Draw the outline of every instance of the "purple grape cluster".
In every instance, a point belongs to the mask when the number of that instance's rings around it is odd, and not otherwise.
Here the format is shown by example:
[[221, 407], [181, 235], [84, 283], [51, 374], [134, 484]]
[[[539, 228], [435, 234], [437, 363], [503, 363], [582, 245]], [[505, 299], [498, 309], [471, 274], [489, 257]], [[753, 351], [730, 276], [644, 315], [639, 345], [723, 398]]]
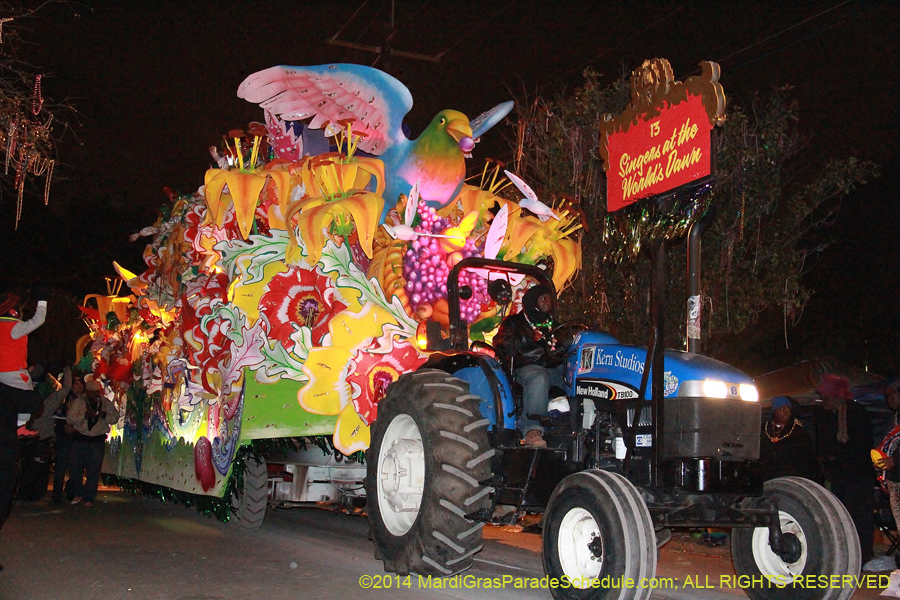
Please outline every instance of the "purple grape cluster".
[[488, 299], [487, 286], [487, 282], [484, 278], [469, 270], [465, 270], [460, 275], [460, 286], [468, 285], [473, 291], [472, 297], [467, 300], [461, 300], [461, 305], [460, 309], [463, 319], [469, 324], [473, 323], [478, 316], [482, 311], [482, 306]]
[[412, 307], [415, 311], [420, 304], [428, 303], [432, 304], [439, 298], [446, 297], [447, 291], [446, 283], [450, 268], [447, 263], [445, 254], [441, 248], [438, 238], [420, 237], [413, 241], [404, 258], [404, 277], [406, 281], [406, 289]]
[[[462, 259], [479, 254], [474, 242], [470, 239], [466, 240], [465, 246], [458, 251], [448, 254], [441, 245], [441, 238], [421, 236], [412, 242], [404, 257], [403, 266], [403, 275], [406, 282], [406, 289], [412, 309], [416, 311], [421, 304], [433, 304], [439, 299], [447, 297], [447, 281], [450, 269]], [[466, 272], [461, 275], [460, 285], [469, 285], [474, 291], [472, 298], [461, 303], [461, 312], [464, 319], [470, 323], [480, 314], [482, 305], [487, 297], [487, 284], [484, 280], [473, 273]], [[428, 206], [421, 200], [417, 208], [421, 221], [415, 229], [417, 232], [440, 234], [452, 225], [449, 219], [436, 216], [434, 208]]]
[[424, 200], [420, 200], [417, 207], [417, 212], [420, 219], [420, 224], [414, 229], [419, 232], [439, 234], [451, 225], [449, 219], [437, 216], [434, 208], [428, 206]]

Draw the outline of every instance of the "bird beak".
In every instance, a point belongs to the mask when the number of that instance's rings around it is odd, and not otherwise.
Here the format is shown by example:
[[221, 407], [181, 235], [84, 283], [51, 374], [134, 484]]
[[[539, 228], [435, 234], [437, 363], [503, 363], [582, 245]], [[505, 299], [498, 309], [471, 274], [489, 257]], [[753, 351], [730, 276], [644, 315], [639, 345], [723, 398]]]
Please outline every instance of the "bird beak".
[[468, 121], [463, 119], [454, 119], [447, 124], [446, 131], [453, 137], [456, 142], [458, 142], [464, 137], [471, 137], [473, 133]]

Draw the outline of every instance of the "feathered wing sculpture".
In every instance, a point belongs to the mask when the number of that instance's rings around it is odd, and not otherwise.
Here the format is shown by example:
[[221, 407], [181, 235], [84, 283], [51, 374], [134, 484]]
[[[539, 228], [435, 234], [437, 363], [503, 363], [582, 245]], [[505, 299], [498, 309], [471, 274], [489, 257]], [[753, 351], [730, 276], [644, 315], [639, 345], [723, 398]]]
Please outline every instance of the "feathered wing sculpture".
[[237, 95], [260, 106], [282, 120], [297, 121], [312, 117], [309, 127], [318, 130], [326, 120], [332, 123], [347, 119], [354, 119], [353, 132], [366, 134], [358, 148], [373, 155], [382, 155], [390, 145], [408, 142], [401, 129], [402, 120], [414, 103], [407, 88], [394, 78], [379, 70], [359, 65], [335, 64], [308, 67], [275, 66], [255, 73], [246, 78], [238, 89]]
[[311, 118], [308, 128], [318, 129], [326, 122], [334, 123], [351, 119], [353, 132], [365, 136], [358, 146], [360, 150], [380, 157], [385, 164], [386, 187], [383, 195], [386, 201], [382, 221], [401, 193], [407, 193], [412, 185], [418, 182], [420, 197], [429, 202], [442, 206], [455, 198], [462, 187], [465, 176], [465, 154], [474, 147], [473, 128], [478, 138], [512, 109], [512, 102], [502, 104], [480, 116], [471, 124], [465, 114], [452, 110], [442, 110], [416, 140], [407, 139], [402, 130], [402, 120], [411, 108], [413, 101], [408, 89], [396, 79], [378, 69], [352, 64], [332, 64], [309, 67], [276, 66], [250, 75], [239, 87], [237, 96], [258, 104], [278, 121], [295, 121]]

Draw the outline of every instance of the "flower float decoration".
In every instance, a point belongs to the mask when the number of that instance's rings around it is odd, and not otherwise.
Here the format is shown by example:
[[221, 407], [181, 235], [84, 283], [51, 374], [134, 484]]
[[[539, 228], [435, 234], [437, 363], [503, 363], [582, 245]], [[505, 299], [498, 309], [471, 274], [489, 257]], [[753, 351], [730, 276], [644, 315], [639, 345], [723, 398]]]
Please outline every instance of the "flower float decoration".
[[349, 302], [344, 300], [331, 278], [319, 274], [313, 270], [291, 268], [272, 278], [266, 286], [267, 291], [260, 300], [260, 310], [266, 317], [269, 324], [269, 339], [279, 340], [286, 347], [290, 342], [290, 337], [301, 327], [310, 328], [313, 342], [318, 344], [327, 331], [332, 315], [346, 309]]
[[520, 211], [511, 216], [505, 246], [507, 250], [504, 259], [529, 264], [535, 264], [542, 258], [551, 257], [554, 262], [553, 283], [557, 290], [563, 290], [576, 275], [581, 263], [581, 247], [579, 242], [573, 238], [572, 234], [582, 227], [578, 215], [574, 215], [567, 211], [561, 213], [558, 220], [549, 219], [544, 222], [533, 216], [523, 216]]
[[[88, 316], [95, 330], [90, 344], [95, 375], [115, 386], [126, 406], [124, 427], [117, 432], [119, 474], [197, 494], [223, 495], [238, 447], [258, 439], [328, 435], [336, 451], [349, 455], [366, 449], [384, 392], [397, 378], [420, 367], [428, 357], [413, 342], [419, 323], [428, 319], [448, 324], [447, 275], [463, 258], [481, 256], [530, 263], [553, 260], [555, 284], [561, 289], [574, 278], [581, 262], [577, 213], [549, 206], [559, 219], [538, 220], [505, 194], [510, 185], [498, 164], [484, 169], [479, 185], [465, 184], [455, 170], [464, 163], [461, 133], [484, 134], [484, 125], [467, 126], [461, 112], [443, 111], [417, 141], [399, 139], [399, 112], [404, 95], [394, 88], [387, 94], [400, 108], [381, 107], [377, 92], [349, 96], [325, 115], [331, 96], [325, 87], [316, 92], [324, 102], [304, 131], [324, 126], [329, 151], [303, 157], [297, 145], [285, 152], [288, 119], [273, 106], [268, 143], [258, 129], [231, 135], [223, 156], [213, 153], [218, 166], [206, 172], [205, 185], [187, 197], [172, 194], [157, 223], [136, 234], [151, 237], [144, 254], [147, 269], [138, 275], [117, 267], [135, 298], [103, 302], [119, 323], [109, 323], [100, 309]], [[498, 308], [487, 294], [486, 272], [463, 271], [460, 282], [474, 292], [461, 302], [462, 316], [479, 335], [488, 334], [499, 323]], [[455, 161], [440, 183], [429, 179], [440, 161], [428, 151], [432, 140], [441, 140], [446, 155]], [[525, 285], [514, 281], [517, 297]]]
[[[409, 342], [393, 345], [389, 332], [386, 339], [381, 339], [386, 325], [397, 325], [388, 311], [369, 303], [359, 312], [341, 311], [329, 322], [330, 345], [311, 349], [303, 368], [309, 377], [309, 384], [298, 392], [298, 401], [305, 410], [317, 414], [338, 415], [333, 442], [336, 448], [347, 454], [367, 448], [370, 440], [369, 427], [377, 413], [377, 406], [387, 386], [403, 373], [413, 370], [424, 362], [425, 358]], [[378, 351], [386, 343], [389, 350]]]
[[367, 427], [372, 425], [377, 417], [378, 403], [385, 397], [388, 386], [399, 378], [401, 374], [413, 371], [424, 362], [425, 358], [409, 341], [394, 344], [389, 353], [379, 353], [375, 351], [358, 351], [351, 359], [352, 366], [347, 377], [351, 390], [352, 403], [357, 414]]

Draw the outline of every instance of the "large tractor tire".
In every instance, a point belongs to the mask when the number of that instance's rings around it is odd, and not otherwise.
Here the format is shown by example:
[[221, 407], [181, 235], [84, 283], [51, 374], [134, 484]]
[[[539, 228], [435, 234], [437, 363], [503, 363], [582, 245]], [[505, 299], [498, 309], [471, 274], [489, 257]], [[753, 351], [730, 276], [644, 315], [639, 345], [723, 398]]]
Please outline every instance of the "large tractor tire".
[[[556, 580], [559, 586], [550, 590], [554, 598], [568, 600], [601, 600], [648, 599], [652, 590], [650, 580], [655, 577], [657, 557], [655, 530], [647, 507], [639, 491], [627, 479], [615, 473], [599, 470], [591, 470], [573, 474], [565, 478], [553, 492], [544, 516], [543, 541], [543, 560], [545, 575]], [[633, 580], [636, 584], [631, 588], [622, 585], [623, 578]]]
[[[732, 550], [734, 569], [738, 576], [744, 575], [767, 580], [764, 584], [755, 583], [744, 590], [753, 600], [848, 600], [856, 590], [851, 585], [830, 587], [830, 580], [823, 585], [817, 580], [811, 588], [806, 576], [859, 575], [861, 566], [860, 547], [856, 530], [847, 510], [830, 492], [812, 481], [797, 477], [784, 477], [765, 482], [764, 495], [777, 497], [782, 533], [796, 537], [799, 541], [799, 551], [788, 562], [772, 551], [768, 542], [768, 527], [732, 529]], [[793, 586], [794, 578], [803, 576], [804, 581]]]
[[232, 517], [230, 521], [238, 530], [257, 530], [262, 526], [267, 508], [268, 494], [268, 476], [266, 462], [261, 457], [258, 461], [253, 455], [246, 455], [244, 462], [244, 467], [242, 475], [242, 484], [235, 489], [232, 499]]
[[424, 369], [401, 377], [388, 388], [387, 396], [380, 403], [371, 443], [366, 456], [367, 464], [366, 489], [370, 534], [376, 546], [376, 556], [382, 559], [387, 572], [441, 576], [455, 574], [471, 567], [474, 555], [482, 548], [482, 524], [466, 517], [490, 506], [490, 488], [482, 483], [490, 477], [490, 460], [495, 451], [488, 446], [487, 429], [490, 422], [479, 413], [480, 398], [470, 394], [468, 384], [442, 371]]

